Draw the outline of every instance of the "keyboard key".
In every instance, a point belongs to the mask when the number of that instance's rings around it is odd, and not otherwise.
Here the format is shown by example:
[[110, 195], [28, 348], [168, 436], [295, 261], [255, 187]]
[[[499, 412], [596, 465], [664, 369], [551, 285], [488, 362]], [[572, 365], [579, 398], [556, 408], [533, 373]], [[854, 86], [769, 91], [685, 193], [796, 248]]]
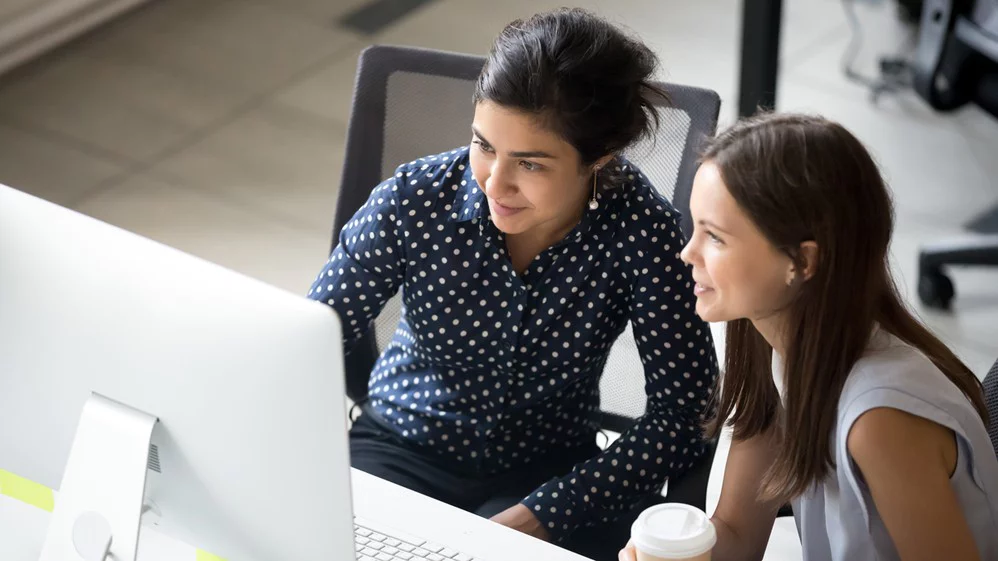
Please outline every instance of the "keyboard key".
[[409, 535], [393, 529], [384, 528], [383, 533], [371, 528], [382, 528], [379, 524], [373, 523], [360, 519], [355, 519], [355, 547], [358, 553], [358, 561], [479, 561], [471, 556], [450, 548], [426, 541], [421, 538]]

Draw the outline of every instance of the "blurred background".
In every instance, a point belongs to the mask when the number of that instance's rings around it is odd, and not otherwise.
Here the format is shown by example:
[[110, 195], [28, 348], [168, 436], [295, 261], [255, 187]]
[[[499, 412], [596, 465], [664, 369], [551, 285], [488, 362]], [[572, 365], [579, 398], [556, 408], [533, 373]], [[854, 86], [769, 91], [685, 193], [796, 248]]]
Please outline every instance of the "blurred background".
[[[207, 0], [0, 0], [0, 181], [298, 293], [305, 293], [327, 254], [358, 54], [370, 44], [403, 44], [482, 54], [507, 21], [563, 4], [544, 0]], [[721, 128], [738, 117], [741, 73], [768, 73], [758, 49], [774, 48], [774, 30], [780, 30], [776, 108], [818, 113], [842, 122], [871, 147], [895, 193], [898, 216], [893, 258], [911, 302], [934, 329], [982, 376], [998, 354], [998, 267], [975, 267], [950, 270], [958, 292], [948, 312], [925, 307], [917, 297], [919, 248], [964, 233], [964, 225], [998, 202], [998, 121], [973, 101], [941, 113], [913, 89], [910, 62], [916, 58], [923, 4], [920, 0], [786, 0], [776, 15], [763, 9], [782, 3], [756, 0], [587, 0], [576, 2], [634, 31], [661, 56], [661, 79], [715, 89], [722, 99]], [[745, 54], [742, 43], [763, 46]], [[980, 17], [998, 19], [998, 8]], [[977, 0], [985, 7], [998, 5], [994, 0]], [[749, 32], [743, 37], [743, 15]]]
[[[543, 0], [0, 0], [0, 182], [85, 213], [302, 295], [327, 257], [358, 55], [367, 45], [398, 43], [485, 55], [494, 36], [511, 20], [563, 4]], [[721, 128], [760, 104], [820, 114], [839, 121], [860, 137], [877, 157], [896, 197], [897, 227], [892, 250], [894, 268], [913, 308], [981, 377], [998, 356], [998, 266], [938, 267], [940, 254], [929, 254], [919, 298], [919, 254], [930, 245], [966, 237], [961, 261], [998, 261], [981, 247], [996, 242], [998, 194], [998, 121], [992, 114], [998, 82], [987, 74], [990, 57], [998, 61], [998, 0], [964, 2], [893, 0], [584, 0], [578, 3], [634, 31], [656, 51], [663, 62], [659, 79], [714, 89], [722, 96]], [[769, 559], [799, 559], [799, 546], [790, 537]], [[953, 280], [957, 295], [949, 304], [943, 273]], [[716, 498], [718, 479], [712, 478], [712, 494]]]

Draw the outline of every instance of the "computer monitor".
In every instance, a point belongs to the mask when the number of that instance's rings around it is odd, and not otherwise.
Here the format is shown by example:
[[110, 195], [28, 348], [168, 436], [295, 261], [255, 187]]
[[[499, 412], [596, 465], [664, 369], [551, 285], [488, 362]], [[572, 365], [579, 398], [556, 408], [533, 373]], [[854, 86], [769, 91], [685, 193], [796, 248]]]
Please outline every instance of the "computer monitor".
[[59, 491], [41, 559], [91, 559], [110, 537], [110, 560], [134, 560], [140, 510], [144, 525], [231, 561], [340, 561], [354, 558], [341, 332], [337, 316], [325, 306], [90, 218], [0, 185], [0, 468]]

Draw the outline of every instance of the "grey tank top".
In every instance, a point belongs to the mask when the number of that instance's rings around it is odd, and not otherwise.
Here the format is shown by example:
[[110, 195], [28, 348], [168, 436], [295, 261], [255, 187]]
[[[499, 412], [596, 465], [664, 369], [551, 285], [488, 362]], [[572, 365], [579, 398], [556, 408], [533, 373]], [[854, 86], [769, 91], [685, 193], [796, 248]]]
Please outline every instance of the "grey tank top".
[[[958, 388], [919, 351], [882, 330], [874, 332], [867, 353], [856, 363], [845, 384], [839, 404], [837, 425], [831, 440], [835, 469], [808, 493], [794, 501], [793, 508], [802, 543], [803, 561], [899, 561], [899, 556], [858, 469], [847, 450], [847, 437], [852, 424], [865, 412], [875, 408], [889, 407], [931, 420], [952, 430], [958, 437], [958, 461], [951, 483], [974, 536], [982, 561], [998, 561], [998, 458], [982, 421], [972, 404]], [[774, 357], [774, 374], [782, 391], [782, 367], [778, 358]]]

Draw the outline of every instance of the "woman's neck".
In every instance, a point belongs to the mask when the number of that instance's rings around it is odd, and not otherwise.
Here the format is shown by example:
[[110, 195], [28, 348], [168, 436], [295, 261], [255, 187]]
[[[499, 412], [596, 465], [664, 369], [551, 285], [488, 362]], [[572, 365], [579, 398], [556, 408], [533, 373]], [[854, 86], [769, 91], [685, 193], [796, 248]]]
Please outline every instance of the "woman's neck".
[[784, 329], [785, 316], [780, 313], [774, 313], [767, 316], [751, 320], [756, 329], [779, 356], [784, 357], [786, 352], [785, 330]]
[[578, 212], [561, 220], [540, 224], [522, 233], [507, 235], [506, 240], [507, 250], [510, 254], [511, 260], [518, 274], [522, 274], [528, 265], [537, 255], [561, 241], [578, 225], [584, 212], [584, 208], [580, 208]]

